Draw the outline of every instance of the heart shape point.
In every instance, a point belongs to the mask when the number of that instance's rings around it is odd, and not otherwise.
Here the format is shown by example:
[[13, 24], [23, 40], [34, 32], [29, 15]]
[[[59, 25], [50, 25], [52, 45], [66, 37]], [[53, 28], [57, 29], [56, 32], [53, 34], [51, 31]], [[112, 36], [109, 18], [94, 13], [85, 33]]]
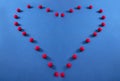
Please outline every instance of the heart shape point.
[[22, 28], [20, 27], [18, 27], [18, 31], [22, 31]]
[[72, 59], [77, 59], [77, 54], [73, 54], [72, 57]]
[[[107, 23], [103, 22], [99, 25], [101, 26], [96, 30], [98, 31], [94, 31], [91, 35], [94, 37], [95, 37], [99, 34], [97, 33], [100, 32], [104, 29], [101, 28], [107, 25], [105, 24]], [[25, 36], [27, 36], [26, 30], [25, 32], [22, 27], [21, 27], [19, 22], [15, 21], [17, 22], [14, 22], [14, 25], [18, 27], [18, 31], [22, 31], [22, 35]], [[60, 73], [55, 71], [54, 74], [55, 77], [61, 76], [63, 79], [65, 77], [65, 73], [64, 72]], [[79, 5], [74, 9], [75, 8], [71, 8], [67, 11], [69, 11], [69, 13], [71, 13], [75, 12], [75, 9], [81, 10], [79, 9], [83, 8]], [[54, 14], [54, 16], [58, 17], [60, 15], [62, 17], [66, 16], [65, 15], [65, 12], [64, 12], [60, 14], [60, 13], [56, 11]], [[50, 63], [49, 61], [47, 65], [49, 68], [53, 68], [55, 66], [51, 60]], [[42, 58], [44, 59], [48, 59], [49, 58], [48, 54], [44, 53], [43, 55], [42, 53]], [[72, 63], [70, 62], [69, 61], [66, 65], [66, 69], [67, 67], [68, 69], [72, 67]], [[39, 51], [41, 50], [40, 46], [38, 45], [37, 44], [34, 48], [34, 50]], [[80, 46], [79, 51], [80, 52], [84, 52], [85, 51], [85, 47], [84, 46]], [[76, 60], [78, 58], [77, 54], [74, 54], [70, 57], [74, 60]], [[89, 38], [87, 38], [83, 41], [86, 43], [90, 43], [91, 41], [91, 39]], [[30, 37], [29, 40], [29, 42], [33, 43], [34, 41], [35, 43], [35, 39], [32, 37]], [[46, 9], [47, 14], [49, 11], [49, 13], [53, 13], [51, 11], [52, 9], [48, 7]], [[18, 8], [15, 10], [19, 13], [22, 12], [22, 9]], [[20, 18], [16, 13], [13, 17], [16, 19], [19, 19]], [[39, 5], [38, 7], [39, 9], [43, 9], [45, 7], [43, 5]], [[98, 11], [99, 13], [103, 13], [103, 9], [99, 9]], [[101, 17], [102, 20], [106, 19], [106, 16], [104, 15], [102, 16]], [[32, 8], [32, 7], [29, 3], [27, 6], [28, 9]], [[93, 7], [93, 5], [89, 5], [88, 8], [88, 9], [92, 9]]]
[[71, 68], [72, 66], [72, 64], [71, 63], [67, 63], [66, 66], [67, 68]]
[[47, 59], [48, 55], [47, 57], [47, 54], [43, 54], [42, 57], [43, 59]]

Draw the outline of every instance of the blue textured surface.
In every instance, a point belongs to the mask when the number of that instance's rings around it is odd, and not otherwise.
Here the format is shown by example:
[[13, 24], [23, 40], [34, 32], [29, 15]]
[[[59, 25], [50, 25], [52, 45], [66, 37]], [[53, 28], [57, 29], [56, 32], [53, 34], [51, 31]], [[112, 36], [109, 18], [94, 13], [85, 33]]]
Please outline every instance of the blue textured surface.
[[[120, 1], [118, 0], [78, 0], [25, 0], [0, 0], [0, 81], [120, 81], [120, 31], [119, 33], [120, 27], [120, 7], [119, 5]], [[81, 42], [87, 38], [90, 34], [97, 29], [99, 23], [102, 22], [99, 18], [102, 14], [95, 13], [99, 8], [103, 8], [105, 12], [103, 14], [107, 16], [107, 18], [105, 21], [107, 25], [99, 35], [95, 38], [91, 38], [91, 44], [84, 44]], [[21, 33], [17, 31], [17, 28], [13, 24], [14, 21], [17, 21], [12, 16], [16, 13], [15, 10], [19, 7], [24, 10], [20, 15], [21, 19], [17, 20], [22, 24], [22, 27], [28, 32], [30, 36], [34, 37], [38, 42], [33, 44], [29, 43], [29, 37], [23, 37]], [[57, 17], [59, 18], [54, 17], [53, 13], [46, 13], [45, 10], [46, 9], [40, 10], [36, 7], [40, 4], [42, 4], [53, 9], [54, 11], [63, 12], [80, 4], [83, 8], [79, 11], [76, 10], [74, 14], [66, 13], [65, 18]], [[65, 70], [65, 65], [69, 60], [70, 56], [74, 53], [76, 53], [77, 48], [82, 45], [85, 45], [86, 51], [82, 53], [78, 53], [78, 58], [76, 61], [72, 61], [73, 67], [70, 69]], [[47, 53], [51, 57], [53, 61], [56, 66], [56, 69], [49, 69], [47, 66], [47, 61], [42, 59], [41, 56], [42, 53]], [[61, 72], [65, 71], [67, 77], [63, 78], [55, 78], [53, 75], [54, 71], [57, 71]], [[37, 52], [33, 49], [35, 45], [39, 45], [43, 48], [43, 52]], [[95, 7], [91, 10], [86, 9], [86, 7], [91, 4]], [[27, 9], [25, 5], [30, 4], [34, 7], [31, 9]]]

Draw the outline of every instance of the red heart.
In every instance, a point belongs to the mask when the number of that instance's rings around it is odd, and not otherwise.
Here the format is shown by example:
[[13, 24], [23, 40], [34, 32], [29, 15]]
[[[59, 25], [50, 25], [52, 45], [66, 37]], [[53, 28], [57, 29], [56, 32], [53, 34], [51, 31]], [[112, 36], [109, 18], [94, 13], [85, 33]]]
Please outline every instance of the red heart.
[[[100, 26], [97, 30], [98, 31], [93, 32], [92, 35], [92, 36], [96, 37], [94, 36], [97, 36], [97, 33], [102, 31], [102, 27], [106, 26], [107, 25], [103, 22], [99, 24], [101, 25]], [[23, 27], [18, 26], [21, 24], [18, 22], [14, 22], [14, 25], [18, 27], [18, 31], [22, 31], [22, 35], [25, 36], [28, 34], [21, 28]], [[64, 72], [60, 73], [59, 72], [55, 72], [54, 75], [56, 77], [58, 77], [60, 75], [62, 78], [65, 77], [65, 73]], [[81, 7], [79, 4], [75, 9], [71, 8], [68, 10], [70, 13], [73, 13], [76, 9], [79, 10], [81, 9]], [[48, 67], [52, 68], [53, 66], [54, 68], [54, 64], [52, 62], [48, 62]], [[91, 42], [90, 38], [87, 38], [83, 41], [86, 43], [90, 43]], [[84, 46], [80, 46], [79, 51], [83, 52], [85, 49], [85, 47]], [[42, 57], [43, 59], [47, 59], [49, 56], [47, 54], [43, 54]], [[73, 60], [77, 59], [77, 54], [74, 54], [71, 56]], [[70, 62], [66, 64], [67, 69], [68, 68], [71, 68], [72, 66], [72, 65]], [[42, 50], [41, 49], [40, 46], [35, 46], [35, 50], [38, 51]], [[29, 41], [32, 43], [33, 42], [35, 42], [34, 38], [30, 37]], [[59, 16], [59, 12], [56, 11], [54, 14], [57, 18]], [[45, 7], [43, 5], [39, 5], [38, 7], [39, 9], [43, 9]], [[48, 6], [46, 9], [46, 12], [51, 12], [51, 10]], [[22, 9], [18, 8], [17, 9], [16, 11], [19, 13], [22, 12]], [[19, 16], [15, 14], [14, 17], [15, 19], [19, 19], [20, 17]], [[102, 16], [101, 17], [102, 20], [106, 19], [106, 16], [104, 15]], [[29, 4], [28, 6], [27, 4], [27, 8], [30, 9], [33, 7]], [[94, 6], [90, 5], [89, 4], [88, 9], [92, 9], [93, 7]], [[98, 13], [102, 13], [103, 11], [103, 9], [99, 9], [98, 12]], [[60, 16], [63, 17], [65, 16], [65, 13], [61, 13]]]

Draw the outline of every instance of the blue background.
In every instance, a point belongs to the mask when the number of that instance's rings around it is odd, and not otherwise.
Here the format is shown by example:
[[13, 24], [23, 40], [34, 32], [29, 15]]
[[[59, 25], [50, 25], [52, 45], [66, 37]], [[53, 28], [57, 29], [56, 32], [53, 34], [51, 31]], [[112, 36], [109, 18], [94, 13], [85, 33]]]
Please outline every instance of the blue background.
[[[0, 81], [120, 81], [120, 25], [120, 11], [119, 0], [63, 0], [0, 0]], [[16, 14], [16, 8], [19, 7], [25, 11], [19, 14], [18, 14], [21, 18], [17, 21], [21, 23], [21, 24], [25, 31], [29, 33], [30, 37], [34, 37], [38, 42], [31, 44], [29, 41], [29, 37], [23, 37], [21, 33], [17, 31], [17, 28], [13, 24], [14, 21], [16, 21], [13, 17], [14, 14]], [[82, 10], [77, 10], [72, 14], [66, 13], [64, 18], [54, 16], [53, 12], [49, 13], [45, 13], [45, 9], [41, 10], [37, 8], [40, 3], [47, 7], [50, 7], [53, 11], [64, 12], [70, 8], [73, 8], [79, 4], [82, 6]], [[99, 23], [103, 21], [98, 18], [103, 15], [107, 15], [107, 19], [104, 21], [107, 25], [99, 35], [95, 38], [91, 38], [91, 44], [83, 44], [83, 40], [90, 36], [91, 33], [97, 29]], [[48, 60], [41, 59], [41, 55], [46, 52], [52, 59], [55, 65], [56, 69], [48, 69], [47, 64]], [[65, 65], [69, 60], [70, 56], [74, 53], [78, 53], [78, 59], [75, 61], [71, 61], [73, 65], [71, 69], [65, 69]], [[56, 71], [63, 72], [67, 73], [65, 78], [56, 78], [52, 75]], [[86, 48], [85, 52], [81, 53], [75, 51], [82, 45], [84, 45]], [[40, 45], [44, 52], [37, 52], [33, 49], [36, 45]], [[96, 11], [101, 8], [103, 8], [105, 12], [101, 14], [96, 13]], [[91, 4], [95, 7], [91, 10], [86, 9], [86, 7]], [[34, 7], [31, 9], [27, 9], [25, 5], [30, 4]]]

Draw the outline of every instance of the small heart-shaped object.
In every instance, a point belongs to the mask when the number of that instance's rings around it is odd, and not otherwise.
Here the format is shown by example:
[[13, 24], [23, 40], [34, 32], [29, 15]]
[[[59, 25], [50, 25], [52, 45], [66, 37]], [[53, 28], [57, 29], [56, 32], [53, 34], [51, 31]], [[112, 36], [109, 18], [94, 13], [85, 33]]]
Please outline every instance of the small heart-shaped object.
[[69, 8], [69, 12], [72, 13], [75, 11], [71, 8], [70, 10]]
[[53, 67], [53, 63], [52, 62], [48, 62], [48, 67], [52, 68]]
[[21, 9], [19, 8], [16, 9], [17, 12], [21, 12]]
[[77, 54], [73, 54], [72, 57], [72, 59], [77, 59]]
[[22, 32], [22, 35], [25, 36], [28, 34], [26, 32]]
[[97, 32], [93, 32], [93, 35], [94, 37], [97, 36]]
[[63, 13], [61, 13], [61, 17], [64, 17], [66, 15]]
[[84, 46], [81, 46], [80, 49], [81, 52], [85, 50]]
[[106, 19], [106, 16], [104, 15], [100, 18], [102, 19]]
[[59, 73], [58, 72], [54, 72], [54, 76], [57, 77], [59, 76]]
[[81, 9], [81, 6], [79, 5], [78, 4], [77, 9]]
[[96, 30], [99, 32], [103, 31], [102, 30], [102, 28], [100, 27]]
[[27, 8], [31, 8], [31, 5], [29, 4], [28, 3]]
[[72, 66], [72, 64], [71, 63], [67, 63], [66, 66], [67, 68], [71, 68]]
[[91, 42], [90, 41], [90, 38], [88, 38], [84, 41], [87, 43]]
[[18, 31], [22, 31], [22, 28], [20, 27], [18, 27]]
[[58, 17], [59, 15], [58, 11], [57, 13], [56, 11], [55, 16]]
[[34, 38], [30, 38], [29, 40], [30, 42], [34, 42]]
[[65, 77], [65, 73], [63, 72], [59, 74], [61, 75], [60, 76], [63, 78]]
[[18, 22], [14, 22], [15, 27], [16, 26], [19, 26], [19, 23]]
[[35, 46], [35, 50], [38, 51], [40, 50], [40, 47], [39, 46]]
[[91, 5], [90, 4], [88, 8], [91, 9], [94, 7]]
[[43, 54], [42, 57], [44, 59], [48, 58], [47, 57], [47, 54]]
[[14, 18], [17, 19], [18, 19], [18, 15], [14, 15]]
[[102, 21], [101, 26], [106, 26], [106, 24], [107, 23], [103, 22]]
[[46, 8], [46, 12], [50, 12], [52, 10], [50, 8]]
[[38, 8], [41, 9], [44, 7], [41, 5], [39, 5]]
[[99, 9], [98, 12], [101, 13], [103, 12], [103, 9]]

